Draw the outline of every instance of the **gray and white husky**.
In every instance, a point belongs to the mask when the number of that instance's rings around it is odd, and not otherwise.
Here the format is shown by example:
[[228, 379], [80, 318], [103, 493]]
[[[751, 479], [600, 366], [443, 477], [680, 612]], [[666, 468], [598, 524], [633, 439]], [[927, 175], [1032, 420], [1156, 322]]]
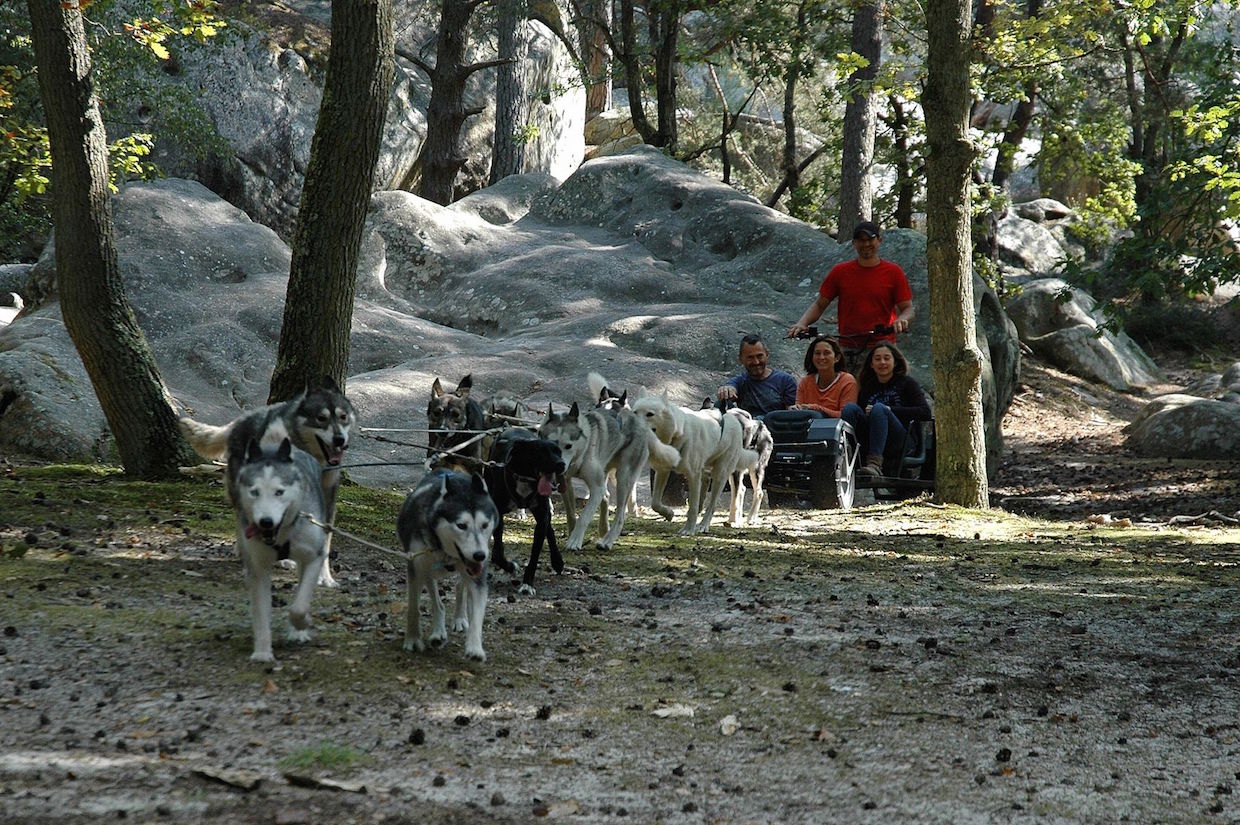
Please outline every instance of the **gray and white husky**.
[[[677, 464], [680, 454], [673, 448], [661, 443], [642, 421], [629, 409], [607, 410], [595, 409], [582, 413], [575, 402], [567, 413], [555, 413], [550, 407], [538, 432], [539, 437], [553, 442], [559, 447], [567, 467], [565, 471], [564, 500], [566, 516], [572, 528], [565, 549], [578, 551], [583, 547], [586, 531], [595, 514], [606, 502], [608, 473], [614, 473], [617, 493], [615, 517], [605, 535], [597, 541], [597, 548], [606, 550], [612, 547], [622, 531], [630, 500], [629, 493], [654, 452], [663, 463]], [[576, 517], [572, 478], [582, 478], [588, 489], [588, 497], [580, 517]]]
[[310, 454], [293, 446], [286, 436], [276, 448], [260, 446], [257, 440], [252, 440], [233, 468], [230, 460], [229, 483], [237, 518], [237, 547], [242, 559], [250, 600], [254, 645], [251, 662], [273, 662], [272, 641], [272, 569], [277, 560], [290, 559], [296, 562], [299, 575], [295, 598], [289, 608], [289, 640], [303, 643], [310, 639], [310, 605], [313, 589], [327, 556], [327, 534], [324, 528], [325, 506], [319, 479], [319, 465]]
[[[325, 376], [320, 383], [288, 401], [267, 406], [248, 412], [225, 425], [210, 425], [183, 416], [178, 422], [183, 435], [198, 453], [208, 459], [227, 460], [229, 493], [233, 497], [232, 481], [238, 466], [244, 460], [250, 441], [256, 441], [263, 446], [274, 446], [287, 436], [298, 449], [308, 453], [317, 461], [320, 468], [319, 478], [326, 509], [326, 523], [334, 524], [341, 473], [339, 468], [349, 444], [357, 416], [353, 406], [330, 376]], [[319, 584], [330, 587], [338, 586], [330, 570], [330, 548], [331, 536], [329, 532], [327, 539], [327, 554], [321, 569]]]
[[437, 469], [424, 476], [402, 505], [397, 522], [397, 533], [401, 545], [408, 554], [408, 602], [404, 649], [422, 651], [427, 647], [421, 635], [420, 601], [422, 590], [426, 589], [429, 595], [431, 628], [429, 643], [434, 648], [442, 647], [447, 638], [443, 605], [438, 580], [451, 575], [458, 576], [453, 630], [466, 632], [465, 653], [468, 658], [484, 662], [486, 657], [482, 642], [482, 626], [488, 595], [487, 579], [492, 534], [499, 523], [499, 515], [482, 476]]

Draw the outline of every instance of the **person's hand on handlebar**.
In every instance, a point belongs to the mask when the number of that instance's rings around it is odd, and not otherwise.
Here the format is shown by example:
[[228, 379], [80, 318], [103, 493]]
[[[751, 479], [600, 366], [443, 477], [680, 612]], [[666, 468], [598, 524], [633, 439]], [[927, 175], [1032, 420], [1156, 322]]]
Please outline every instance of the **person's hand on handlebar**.
[[736, 400], [738, 396], [735, 388], [730, 385], [724, 385], [718, 388], [717, 397], [720, 401]]
[[908, 319], [898, 317], [893, 321], [894, 333], [901, 334], [907, 332], [910, 326]]
[[807, 332], [808, 326], [798, 322], [789, 328], [786, 337], [791, 339], [794, 338], [799, 338]]

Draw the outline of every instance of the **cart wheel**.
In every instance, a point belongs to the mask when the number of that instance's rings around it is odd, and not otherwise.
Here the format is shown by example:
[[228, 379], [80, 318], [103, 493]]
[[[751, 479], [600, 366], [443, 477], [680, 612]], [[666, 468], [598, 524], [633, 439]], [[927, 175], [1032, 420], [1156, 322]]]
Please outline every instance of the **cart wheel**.
[[810, 472], [809, 499], [815, 508], [850, 510], [853, 504], [855, 491], [855, 474], [858, 458], [857, 444], [841, 429], [836, 449], [833, 456], [824, 456], [815, 460]]

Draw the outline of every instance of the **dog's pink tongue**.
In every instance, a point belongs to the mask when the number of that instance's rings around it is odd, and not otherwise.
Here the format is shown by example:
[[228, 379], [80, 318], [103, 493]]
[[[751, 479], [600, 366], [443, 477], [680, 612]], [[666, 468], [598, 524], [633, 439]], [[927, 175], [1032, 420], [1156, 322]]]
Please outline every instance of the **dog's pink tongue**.
[[537, 493], [541, 496], [550, 496], [554, 489], [553, 484], [549, 476], [545, 474], [539, 476], [539, 479], [537, 485]]

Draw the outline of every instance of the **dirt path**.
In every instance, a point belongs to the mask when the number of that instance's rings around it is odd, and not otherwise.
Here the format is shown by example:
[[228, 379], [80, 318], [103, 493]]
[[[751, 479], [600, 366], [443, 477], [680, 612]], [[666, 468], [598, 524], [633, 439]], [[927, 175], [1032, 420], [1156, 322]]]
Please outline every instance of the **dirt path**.
[[[458, 633], [444, 650], [417, 657], [402, 651], [404, 569], [378, 552], [340, 543], [343, 587], [316, 593], [317, 641], [305, 647], [277, 646], [278, 669], [250, 665], [248, 617], [220, 490], [201, 485], [160, 488], [10, 467], [0, 478], [0, 496], [11, 504], [0, 525], [0, 821], [18, 823], [177, 822], [192, 823], [525, 823], [545, 819], [576, 823], [881, 823], [1240, 822], [1240, 696], [1235, 583], [1240, 531], [1222, 528], [1094, 525], [1079, 516], [1117, 510], [1052, 477], [1037, 488], [1036, 437], [1010, 435], [1028, 502], [1071, 496], [1046, 505], [1056, 520], [1026, 519], [997, 510], [971, 519], [931, 505], [883, 505], [846, 514], [798, 509], [771, 512], [762, 527], [686, 541], [663, 523], [641, 519], [613, 553], [578, 553], [564, 577], [542, 572], [536, 597], [518, 597], [511, 582], [495, 582], [484, 639], [490, 657], [482, 666], [464, 660]], [[1095, 433], [1060, 433], [1063, 453], [1087, 463], [1070, 438], [1115, 450], [1114, 428], [1099, 424]], [[355, 518], [398, 502], [360, 498], [347, 498]], [[1032, 384], [1013, 414], [1053, 420], [1035, 408]], [[292, 574], [281, 573], [278, 599], [290, 598]], [[129, 490], [128, 505], [104, 497], [117, 487]], [[514, 545], [530, 534], [519, 524]]]

